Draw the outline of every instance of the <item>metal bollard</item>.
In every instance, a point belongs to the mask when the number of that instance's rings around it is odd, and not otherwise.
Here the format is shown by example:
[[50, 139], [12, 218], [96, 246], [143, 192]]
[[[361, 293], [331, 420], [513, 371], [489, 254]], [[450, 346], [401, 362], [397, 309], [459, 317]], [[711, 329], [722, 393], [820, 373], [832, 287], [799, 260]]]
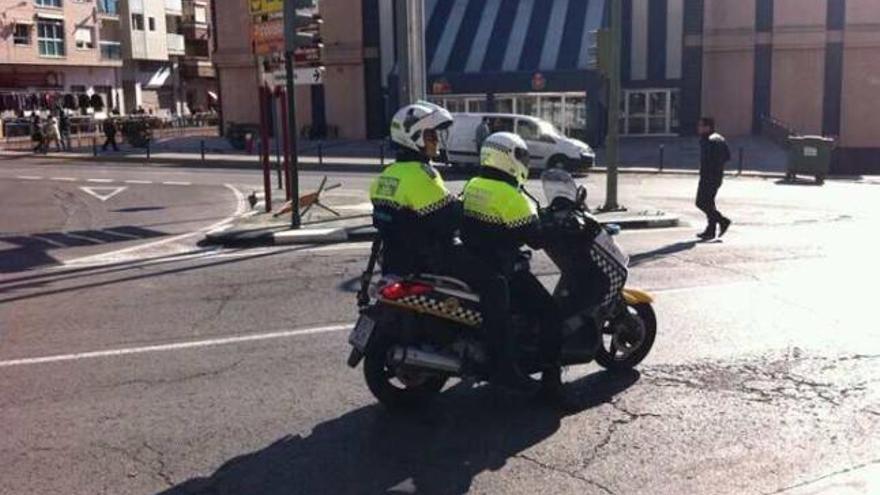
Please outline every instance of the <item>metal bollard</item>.
[[744, 149], [741, 145], [739, 148], [738, 170], [738, 174], [741, 175], [743, 170], [744, 154]]
[[323, 142], [319, 142], [318, 147], [318, 152], [319, 166], [323, 167]]
[[151, 142], [148, 138], [146, 145], [146, 158], [149, 162], [150, 159], [151, 153]]
[[200, 143], [201, 161], [204, 162], [205, 162], [205, 144], [204, 140], [201, 140]]
[[664, 168], [665, 154], [665, 145], [660, 143], [659, 148], [659, 172], [663, 172]]
[[385, 162], [385, 154], [384, 145], [385, 145], [384, 141], [380, 141], [380, 166], [384, 168]]
[[92, 146], [93, 156], [96, 157], [97, 157], [98, 154], [97, 149], [96, 139], [93, 135], [92, 140]]

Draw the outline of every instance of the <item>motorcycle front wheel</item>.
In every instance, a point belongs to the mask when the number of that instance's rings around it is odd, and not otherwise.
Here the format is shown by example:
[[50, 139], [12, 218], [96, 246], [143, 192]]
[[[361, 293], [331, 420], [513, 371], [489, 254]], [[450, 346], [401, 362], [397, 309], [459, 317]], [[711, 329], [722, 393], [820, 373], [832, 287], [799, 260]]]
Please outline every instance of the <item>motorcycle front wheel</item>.
[[406, 371], [389, 365], [388, 354], [394, 344], [388, 341], [380, 341], [371, 346], [365, 356], [363, 368], [365, 380], [370, 391], [381, 403], [390, 409], [403, 409], [412, 408], [424, 405], [433, 399], [441, 392], [449, 377], [426, 372]]
[[649, 353], [655, 340], [657, 323], [655, 312], [650, 304], [626, 305], [626, 313], [606, 323], [602, 337], [602, 343], [595, 357], [597, 363], [608, 370], [615, 371], [630, 370], [639, 364]]

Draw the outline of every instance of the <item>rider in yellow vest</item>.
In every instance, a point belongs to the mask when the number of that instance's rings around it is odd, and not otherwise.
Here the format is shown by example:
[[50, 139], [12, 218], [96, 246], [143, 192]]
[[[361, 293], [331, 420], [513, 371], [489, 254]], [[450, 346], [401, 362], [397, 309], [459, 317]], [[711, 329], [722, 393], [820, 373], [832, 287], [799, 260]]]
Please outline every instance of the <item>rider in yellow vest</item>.
[[[537, 317], [541, 325], [541, 353], [543, 360], [542, 384], [544, 391], [554, 398], [563, 399], [560, 371], [561, 319], [555, 301], [543, 285], [528, 269], [528, 263], [523, 261], [520, 250], [525, 244], [539, 250], [543, 242], [537, 209], [532, 200], [524, 194], [522, 187], [528, 177], [528, 164], [529, 156], [526, 143], [517, 134], [502, 132], [493, 134], [486, 139], [481, 150], [481, 170], [479, 176], [468, 182], [462, 196], [464, 212], [461, 232], [465, 247], [493, 270], [506, 278], [509, 286], [510, 305]], [[509, 325], [500, 325], [501, 333], [494, 335], [490, 347], [494, 349], [495, 358], [515, 363], [513, 343], [508, 331]], [[523, 383], [525, 378], [516, 381]]]
[[437, 156], [439, 148], [439, 134], [453, 124], [453, 117], [445, 108], [422, 101], [401, 108], [394, 116], [391, 125], [391, 140], [398, 145], [396, 161], [385, 169], [372, 183], [370, 193], [373, 210], [373, 222], [383, 242], [382, 273], [392, 273], [403, 276], [426, 270], [443, 263], [444, 254], [451, 245], [460, 220], [460, 204], [447, 190], [441, 176], [431, 164], [431, 160]]

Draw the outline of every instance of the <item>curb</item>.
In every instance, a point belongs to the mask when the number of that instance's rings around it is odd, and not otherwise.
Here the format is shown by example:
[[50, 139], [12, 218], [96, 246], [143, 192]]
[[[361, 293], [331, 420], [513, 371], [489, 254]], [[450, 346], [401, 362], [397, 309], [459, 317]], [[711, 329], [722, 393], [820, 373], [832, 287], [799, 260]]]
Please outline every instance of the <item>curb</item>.
[[[377, 234], [376, 230], [370, 223], [351, 227], [323, 228], [315, 228], [295, 230], [272, 228], [237, 230], [231, 228], [210, 232], [205, 236], [204, 243], [233, 247], [247, 247], [281, 245], [322, 244], [332, 244], [350, 242], [368, 242], [374, 240]], [[647, 217], [625, 218], [599, 218], [600, 224], [618, 224], [622, 230], [636, 230], [669, 228], [678, 226], [680, 222], [679, 216], [663, 214]]]

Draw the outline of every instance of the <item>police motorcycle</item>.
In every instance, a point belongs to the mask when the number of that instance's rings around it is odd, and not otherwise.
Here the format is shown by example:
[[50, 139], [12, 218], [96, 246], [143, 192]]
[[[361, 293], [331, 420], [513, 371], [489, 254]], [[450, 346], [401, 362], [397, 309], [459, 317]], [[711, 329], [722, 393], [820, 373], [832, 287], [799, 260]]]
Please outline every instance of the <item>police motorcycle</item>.
[[[386, 276], [371, 284], [381, 245], [378, 239], [374, 244], [358, 297], [360, 316], [349, 336], [351, 350], [347, 364], [354, 369], [362, 361], [365, 380], [372, 394], [385, 405], [392, 408], [410, 407], [425, 403], [440, 393], [448, 380], [454, 377], [488, 382], [490, 367], [481, 328], [480, 297], [462, 281], [439, 275], [423, 274], [410, 278]], [[608, 370], [626, 370], [636, 366], [648, 355], [655, 339], [657, 323], [650, 295], [637, 289], [625, 287], [628, 259], [611, 237], [620, 231], [618, 226], [602, 226], [587, 210], [585, 188], [577, 186], [569, 174], [559, 168], [543, 172], [541, 179], [549, 205], [540, 212], [542, 228], [548, 233], [544, 250], [562, 272], [553, 294], [564, 314], [562, 366], [586, 364], [594, 360]], [[539, 371], [539, 324], [525, 315], [513, 313], [512, 319], [520, 369], [530, 375]]]

